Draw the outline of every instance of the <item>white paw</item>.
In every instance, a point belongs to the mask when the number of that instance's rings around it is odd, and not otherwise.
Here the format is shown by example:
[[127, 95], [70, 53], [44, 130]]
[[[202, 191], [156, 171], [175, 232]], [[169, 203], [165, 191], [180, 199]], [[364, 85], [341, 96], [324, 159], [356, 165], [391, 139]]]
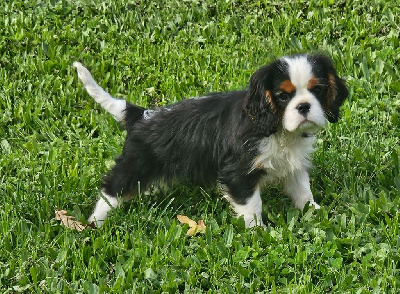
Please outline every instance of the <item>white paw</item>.
[[248, 228], [252, 228], [258, 226], [259, 226], [265, 229], [266, 227], [264, 223], [262, 221], [260, 215], [260, 217], [256, 219], [252, 217], [247, 219], [245, 219], [245, 227]]
[[105, 220], [98, 220], [94, 215], [93, 213], [87, 220], [88, 225], [89, 224], [93, 224], [95, 227], [99, 228], [103, 225], [104, 221]]
[[320, 205], [319, 206], [316, 202], [312, 201], [310, 202], [310, 206], [314, 206], [315, 209], [320, 209], [321, 208]]

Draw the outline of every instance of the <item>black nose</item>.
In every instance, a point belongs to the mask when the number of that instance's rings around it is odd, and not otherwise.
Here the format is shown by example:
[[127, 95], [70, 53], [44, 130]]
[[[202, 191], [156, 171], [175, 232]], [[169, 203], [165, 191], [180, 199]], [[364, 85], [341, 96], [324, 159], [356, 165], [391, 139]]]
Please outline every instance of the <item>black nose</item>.
[[301, 103], [296, 106], [298, 107], [296, 107], [299, 113], [304, 116], [308, 113], [311, 107], [312, 106], [308, 103]]

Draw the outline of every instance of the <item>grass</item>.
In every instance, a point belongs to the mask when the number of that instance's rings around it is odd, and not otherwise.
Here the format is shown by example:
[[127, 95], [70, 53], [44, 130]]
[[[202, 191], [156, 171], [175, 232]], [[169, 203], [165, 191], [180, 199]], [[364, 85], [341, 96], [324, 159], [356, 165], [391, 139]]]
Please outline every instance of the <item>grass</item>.
[[[5, 293], [25, 292], [76, 293], [162, 293], [202, 293], [252, 293], [256, 292], [299, 293], [341, 292], [348, 293], [397, 293], [400, 288], [400, 249], [399, 220], [400, 190], [399, 137], [400, 87], [399, 6], [389, 1], [217, 1], [78, 1], [26, 1], [8, 0], [0, 5], [0, 292]], [[233, 218], [227, 205], [216, 192], [195, 187], [177, 187], [167, 192], [141, 196], [125, 207], [114, 211], [102, 229], [78, 233], [60, 226], [54, 218], [54, 208], [63, 208], [83, 222], [89, 214], [97, 198], [101, 176], [113, 163], [123, 144], [124, 131], [88, 97], [77, 79], [71, 62], [78, 60], [90, 68], [97, 81], [112, 94], [144, 106], [164, 105], [191, 96], [246, 87], [252, 71], [276, 57], [296, 52], [323, 52], [332, 57], [340, 75], [346, 79], [351, 93], [342, 110], [342, 120], [337, 124], [328, 126], [321, 134], [314, 157], [312, 188], [322, 210], [296, 211], [278, 187], [267, 188], [263, 194], [266, 229], [245, 230], [243, 220]], [[176, 214], [184, 214], [194, 219], [204, 219], [208, 229], [205, 235], [188, 238], [185, 234], [187, 228], [176, 221]]]

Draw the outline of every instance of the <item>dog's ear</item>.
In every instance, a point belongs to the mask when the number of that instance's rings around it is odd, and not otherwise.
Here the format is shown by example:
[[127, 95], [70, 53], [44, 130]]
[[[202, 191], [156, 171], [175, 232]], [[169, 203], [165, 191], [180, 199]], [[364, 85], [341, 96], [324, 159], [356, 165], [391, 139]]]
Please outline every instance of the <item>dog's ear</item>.
[[333, 64], [330, 59], [322, 55], [318, 55], [310, 57], [314, 59], [315, 64], [323, 67], [324, 71], [328, 73], [327, 79], [328, 85], [327, 97], [323, 107], [327, 117], [328, 121], [332, 123], [336, 123], [339, 118], [339, 109], [348, 95], [348, 90], [346, 86], [344, 81], [338, 76]]
[[336, 72], [333, 68], [333, 72], [329, 74], [328, 78], [328, 82], [327, 105], [326, 113], [328, 121], [332, 123], [338, 122], [339, 116], [339, 109], [340, 107], [348, 96], [348, 90], [343, 80], [337, 76]]
[[244, 112], [252, 121], [255, 125], [256, 130], [265, 136], [269, 136], [277, 131], [279, 119], [272, 97], [272, 94], [269, 86], [272, 80], [272, 71], [271, 66], [264, 66], [255, 72], [251, 78], [248, 91], [244, 103]]

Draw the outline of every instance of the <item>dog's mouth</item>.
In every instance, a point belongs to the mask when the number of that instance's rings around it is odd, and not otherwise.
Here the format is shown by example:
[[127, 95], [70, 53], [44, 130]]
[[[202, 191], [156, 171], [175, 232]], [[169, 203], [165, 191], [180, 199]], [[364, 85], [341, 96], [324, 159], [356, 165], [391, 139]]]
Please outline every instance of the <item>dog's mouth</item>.
[[313, 127], [317, 126], [317, 123], [309, 119], [305, 119], [299, 124], [299, 128], [304, 128]]
[[303, 134], [314, 134], [318, 132], [322, 127], [322, 126], [313, 121], [308, 119], [304, 119], [299, 125], [298, 124], [297, 131]]

